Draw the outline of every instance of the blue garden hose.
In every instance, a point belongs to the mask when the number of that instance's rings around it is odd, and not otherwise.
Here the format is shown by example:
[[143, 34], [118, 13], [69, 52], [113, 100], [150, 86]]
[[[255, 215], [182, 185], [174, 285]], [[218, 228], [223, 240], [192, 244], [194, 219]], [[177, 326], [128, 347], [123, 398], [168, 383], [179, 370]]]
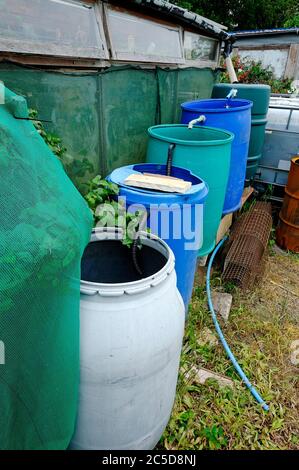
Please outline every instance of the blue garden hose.
[[262, 405], [262, 406], [265, 411], [269, 411], [269, 407], [262, 398], [255, 388], [251, 383], [237, 361], [226, 340], [225, 339], [220, 326], [217, 320], [217, 317], [213, 305], [211, 297], [210, 280], [211, 268], [215, 257], [217, 253], [227, 238], [226, 236], [223, 240], [221, 240], [214, 250], [209, 261], [207, 271], [206, 283], [206, 287], [208, 302], [209, 307], [216, 330], [225, 350], [235, 369], [258, 403]]

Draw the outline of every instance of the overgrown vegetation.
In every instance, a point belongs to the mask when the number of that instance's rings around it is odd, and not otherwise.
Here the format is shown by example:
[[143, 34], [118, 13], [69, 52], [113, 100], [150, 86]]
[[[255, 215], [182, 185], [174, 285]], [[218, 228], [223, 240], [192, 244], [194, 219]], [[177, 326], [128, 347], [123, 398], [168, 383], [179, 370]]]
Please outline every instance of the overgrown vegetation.
[[[238, 56], [233, 56], [232, 60], [233, 62], [237, 77], [240, 83], [255, 83], [268, 84], [271, 88], [272, 93], [292, 93], [292, 79], [276, 79], [273, 72], [272, 68], [270, 66], [265, 69], [260, 61], [255, 61], [248, 59], [242, 59]], [[223, 82], [230, 82], [228, 74], [226, 70], [221, 74], [220, 81]], [[222, 66], [226, 69], [225, 63], [223, 62]]]
[[31, 109], [29, 115], [36, 129], [54, 154], [59, 158], [67, 174], [82, 194], [89, 206], [93, 214], [94, 220], [94, 226], [113, 227], [117, 227], [123, 229], [124, 236], [122, 242], [124, 245], [131, 246], [140, 227], [141, 222], [144, 216], [144, 212], [140, 211], [136, 211], [131, 213], [127, 212], [122, 200], [118, 200], [119, 189], [117, 185], [107, 181], [99, 175], [87, 181], [82, 180], [86, 175], [91, 174], [94, 170], [93, 166], [86, 157], [81, 160], [74, 159], [67, 155], [67, 150], [60, 137], [46, 130], [42, 122], [38, 120], [38, 111]]
[[[211, 317], [208, 311], [204, 287], [199, 285], [195, 288], [185, 335], [176, 402], [171, 419], [160, 444], [163, 448], [180, 450], [191, 449], [299, 449], [299, 398], [298, 389], [299, 381], [298, 366], [291, 364], [292, 343], [299, 339], [299, 293], [298, 289], [299, 259], [292, 255], [281, 255], [273, 254], [267, 261], [266, 272], [263, 279], [253, 291], [244, 293], [231, 286], [233, 297], [233, 306], [227, 325], [220, 321], [226, 338], [243, 368], [250, 379], [270, 406], [270, 411], [266, 412], [257, 404], [245, 386], [241, 381], [227, 357], [221, 344], [211, 340], [211, 333], [216, 335]], [[198, 382], [193, 366], [198, 369], [202, 367], [232, 380], [232, 387], [228, 386], [221, 387], [215, 380], [209, 380], [202, 384]], [[213, 276], [213, 288], [222, 291], [228, 287], [221, 284], [221, 280], [216, 271]], [[283, 284], [282, 288], [276, 285]]]
[[80, 192], [84, 192], [84, 186], [82, 186], [82, 179], [88, 175], [94, 173], [94, 168], [91, 162], [85, 157], [81, 159], [75, 159], [68, 155], [66, 147], [63, 144], [62, 139], [58, 136], [46, 130], [42, 122], [38, 118], [38, 114], [37, 110], [31, 109], [29, 111], [29, 116], [38, 132], [44, 140], [54, 154], [58, 157], [62, 164], [66, 172], [70, 178], [76, 186], [80, 191]]
[[286, 28], [299, 27], [299, 9], [297, 9], [293, 16], [288, 19], [284, 24], [285, 29]]
[[293, 0], [241, 0], [236, 2], [235, 0], [222, 0], [222, 3], [217, 0], [173, 0], [172, 2], [182, 7], [227, 26], [230, 30], [259, 29], [298, 26], [295, 20], [298, 13], [298, 4]]
[[140, 228], [144, 214], [144, 211], [127, 212], [124, 204], [121, 199], [116, 199], [119, 193], [119, 189], [118, 186], [103, 179], [98, 175], [87, 183], [87, 191], [84, 197], [93, 213], [94, 217], [94, 223], [96, 226], [113, 227], [118, 227], [124, 230], [124, 237], [122, 240], [123, 245], [131, 246], [133, 241], [136, 237], [136, 233]]

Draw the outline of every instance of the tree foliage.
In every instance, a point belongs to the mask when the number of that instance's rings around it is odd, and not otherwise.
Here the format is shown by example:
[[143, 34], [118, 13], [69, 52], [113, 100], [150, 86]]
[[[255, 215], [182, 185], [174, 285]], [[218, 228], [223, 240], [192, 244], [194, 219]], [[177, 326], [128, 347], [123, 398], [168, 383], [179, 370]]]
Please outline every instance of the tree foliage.
[[299, 27], [299, 10], [298, 13], [296, 13], [284, 23], [284, 27], [288, 28], [295, 27]]
[[227, 26], [230, 30], [263, 29], [267, 28], [288, 27], [293, 24], [293, 20], [296, 16], [296, 8], [293, 6], [297, 3], [293, 0], [200, 0], [172, 0], [172, 2], [187, 9]]

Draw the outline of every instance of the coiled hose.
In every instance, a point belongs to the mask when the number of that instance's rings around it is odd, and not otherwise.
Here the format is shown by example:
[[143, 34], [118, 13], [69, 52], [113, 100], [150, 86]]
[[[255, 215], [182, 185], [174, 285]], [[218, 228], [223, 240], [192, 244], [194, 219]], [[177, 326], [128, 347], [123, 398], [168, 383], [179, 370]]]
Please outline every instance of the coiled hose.
[[265, 411], [269, 411], [269, 407], [262, 398], [258, 392], [255, 388], [251, 383], [237, 361], [226, 340], [225, 339], [220, 326], [217, 320], [217, 317], [214, 309], [212, 300], [211, 296], [210, 281], [211, 270], [214, 259], [217, 253], [227, 238], [226, 236], [223, 240], [221, 240], [214, 250], [209, 261], [207, 271], [206, 283], [206, 287], [208, 302], [209, 307], [216, 330], [224, 348], [235, 369], [258, 403], [262, 405], [262, 407]]

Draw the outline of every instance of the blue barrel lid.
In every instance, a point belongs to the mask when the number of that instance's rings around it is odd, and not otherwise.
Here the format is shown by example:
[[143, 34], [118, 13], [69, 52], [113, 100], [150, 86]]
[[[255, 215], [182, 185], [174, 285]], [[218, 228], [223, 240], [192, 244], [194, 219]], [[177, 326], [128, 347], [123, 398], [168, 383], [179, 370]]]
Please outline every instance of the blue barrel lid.
[[198, 203], [204, 201], [208, 193], [208, 188], [206, 183], [199, 177], [193, 174], [190, 170], [180, 167], [172, 166], [171, 172], [171, 176], [183, 179], [185, 181], [190, 181], [192, 184], [191, 188], [185, 193], [176, 193], [156, 191], [148, 189], [133, 187], [125, 184], [124, 181], [130, 175], [135, 173], [138, 174], [146, 172], [155, 174], [166, 175], [166, 165], [150, 163], [141, 163], [143, 164], [138, 164], [121, 167], [113, 171], [106, 179], [116, 184], [126, 192], [134, 193], [144, 197], [138, 202], [145, 203], [144, 198], [149, 199], [153, 202], [157, 203], [162, 202], [178, 202], [183, 198], [185, 203], [186, 199], [191, 200], [195, 198]]
[[245, 99], [232, 98], [232, 99], [221, 98], [217, 99], [206, 99], [194, 101], [185, 102], [181, 104], [181, 108], [185, 111], [189, 111], [203, 113], [217, 113], [226, 112], [224, 113], [242, 111], [252, 107], [253, 106], [253, 102], [249, 100]]

